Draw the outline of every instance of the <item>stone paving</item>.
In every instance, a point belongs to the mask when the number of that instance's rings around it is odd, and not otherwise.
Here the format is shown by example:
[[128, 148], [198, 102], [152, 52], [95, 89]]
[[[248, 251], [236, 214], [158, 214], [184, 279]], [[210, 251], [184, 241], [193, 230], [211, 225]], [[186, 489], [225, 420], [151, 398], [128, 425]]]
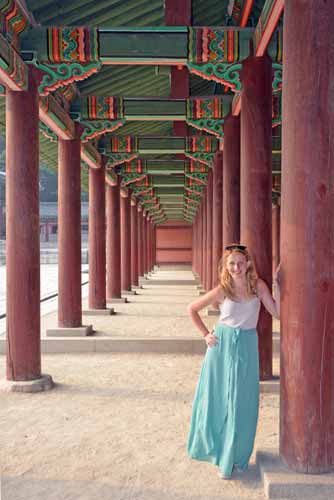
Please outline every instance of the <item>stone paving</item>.
[[[156, 500], [197, 500], [264, 499], [263, 489], [255, 463], [255, 451], [252, 457], [249, 470], [244, 473], [237, 473], [233, 481], [224, 481], [217, 476], [217, 468], [209, 464], [190, 460], [185, 452], [192, 400], [202, 361], [202, 355], [137, 353], [104, 353], [72, 354], [44, 355], [42, 359], [43, 372], [51, 374], [57, 384], [53, 391], [33, 395], [9, 393], [0, 395], [0, 466], [2, 473], [2, 500], [96, 500]], [[117, 316], [91, 318], [98, 335], [194, 337], [198, 335], [187, 316], [186, 305], [198, 295], [194, 285], [148, 285], [130, 298], [129, 304], [116, 304]], [[277, 448], [279, 401], [277, 394], [261, 394], [260, 418], [257, 432], [256, 447]], [[154, 277], [188, 279], [189, 272], [170, 273], [161, 271]], [[55, 327], [56, 314], [52, 313], [43, 317], [43, 328], [52, 323]], [[0, 355], [0, 376], [4, 377], [5, 357]], [[208, 325], [212, 325], [218, 318], [203, 316]]]

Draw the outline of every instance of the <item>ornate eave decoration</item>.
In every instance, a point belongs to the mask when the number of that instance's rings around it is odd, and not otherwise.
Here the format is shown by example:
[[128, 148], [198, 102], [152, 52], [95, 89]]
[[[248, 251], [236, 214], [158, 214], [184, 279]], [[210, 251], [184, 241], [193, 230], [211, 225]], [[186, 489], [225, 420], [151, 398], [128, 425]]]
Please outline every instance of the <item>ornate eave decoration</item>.
[[113, 132], [121, 127], [125, 124], [125, 120], [81, 120], [80, 123], [86, 128], [82, 135], [82, 141], [86, 142], [94, 138], [105, 134], [109, 132]]
[[56, 124], [63, 138], [73, 138], [75, 135], [75, 125], [66, 111], [60, 106], [52, 95], [47, 96], [43, 96], [39, 98], [40, 117], [44, 122], [47, 126], [49, 120], [54, 124]]
[[231, 64], [225, 63], [210, 63], [199, 65], [188, 63], [188, 68], [190, 72], [199, 76], [207, 80], [214, 81], [221, 84], [225, 85], [229, 87], [234, 91], [241, 91], [240, 72], [242, 67], [242, 63], [235, 63]]
[[187, 100], [187, 123], [197, 129], [203, 130], [220, 138], [224, 136], [223, 129], [223, 118], [229, 109], [229, 100], [221, 96], [216, 96], [209, 98], [193, 98]]
[[195, 194], [199, 196], [202, 196], [203, 192], [205, 186], [200, 182], [196, 179], [192, 177], [193, 178], [186, 177], [185, 180], [185, 190], [193, 194]]
[[58, 137], [56, 133], [51, 130], [48, 126], [41, 121], [39, 123], [39, 128], [42, 134], [48, 139], [52, 142], [58, 143]]
[[46, 64], [36, 61], [31, 62], [40, 70], [45, 73], [39, 86], [39, 92], [41, 95], [45, 95], [57, 89], [75, 82], [83, 80], [89, 77], [100, 70], [102, 66], [101, 63], [92, 62], [94, 63], [84, 64], [75, 62], [71, 63]]
[[112, 186], [116, 186], [118, 183], [118, 177], [116, 173], [112, 171], [107, 171], [105, 175], [105, 179], [106, 183], [107, 183]]
[[274, 63], [272, 64], [273, 70], [273, 82], [272, 89], [273, 87], [273, 92], [282, 90], [282, 73], [283, 69], [282, 64], [278, 63]]
[[88, 165], [93, 168], [99, 168], [101, 165], [101, 156], [92, 143], [85, 143], [81, 145], [81, 156]]
[[212, 166], [214, 158], [215, 153], [204, 153], [201, 152], [197, 153], [184, 153], [186, 157], [192, 160], [200, 162], [208, 166]]
[[122, 174], [122, 181], [121, 185], [124, 186], [137, 182], [146, 178], [147, 177], [146, 174], [136, 174], [133, 173], [129, 174]]
[[241, 38], [239, 29], [215, 29], [208, 27], [194, 28], [189, 28], [188, 43], [189, 44], [188, 65], [189, 71], [207, 79], [226, 85], [234, 90], [240, 90], [241, 86], [240, 81], [241, 60], [248, 56], [249, 50], [248, 44], [249, 40], [252, 36], [252, 30], [244, 30]]
[[196, 136], [188, 136], [184, 139], [186, 139], [186, 151], [190, 153], [209, 153], [215, 151], [216, 141], [214, 146], [214, 142], [212, 137], [210, 136], [199, 136], [194, 135]]
[[23, 10], [19, 6], [15, 0], [0, 0], [0, 30], [3, 35], [11, 42], [16, 46], [18, 40], [18, 36], [26, 30], [29, 24], [28, 18]]
[[186, 121], [188, 125], [189, 125], [197, 129], [206, 131], [207, 132], [214, 135], [219, 138], [223, 138], [224, 137], [223, 126], [223, 120], [202, 119], [198, 120], [187, 119]]
[[192, 180], [196, 180], [199, 183], [203, 185], [207, 185], [207, 174], [201, 173], [185, 173], [185, 176], [190, 179]]
[[111, 168], [126, 162], [130, 162], [134, 160], [138, 157], [138, 153], [122, 153], [116, 154], [118, 153], [113, 153], [109, 155], [107, 155], [109, 158], [108, 162], [108, 166], [111, 167]]

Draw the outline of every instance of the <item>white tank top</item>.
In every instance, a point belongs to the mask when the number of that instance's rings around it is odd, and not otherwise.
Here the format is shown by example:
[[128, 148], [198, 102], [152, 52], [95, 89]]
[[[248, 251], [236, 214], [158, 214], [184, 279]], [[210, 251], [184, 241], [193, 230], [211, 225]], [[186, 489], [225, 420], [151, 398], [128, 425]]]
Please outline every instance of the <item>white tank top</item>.
[[235, 301], [225, 297], [224, 301], [219, 305], [220, 311], [219, 322], [234, 328], [253, 329], [257, 326], [261, 303], [258, 297], [256, 296], [251, 299], [242, 301]]

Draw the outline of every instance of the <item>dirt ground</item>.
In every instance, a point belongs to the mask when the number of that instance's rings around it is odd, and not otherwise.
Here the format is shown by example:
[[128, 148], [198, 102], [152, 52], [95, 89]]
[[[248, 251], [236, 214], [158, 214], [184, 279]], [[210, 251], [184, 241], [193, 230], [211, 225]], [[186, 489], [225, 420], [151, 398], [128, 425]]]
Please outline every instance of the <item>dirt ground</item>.
[[[191, 404], [202, 360], [200, 355], [135, 353], [129, 354], [58, 354], [42, 356], [43, 372], [52, 375], [56, 385], [52, 391], [36, 394], [0, 393], [0, 466], [2, 474], [2, 500], [191, 500], [264, 499], [263, 491], [254, 462], [254, 453], [248, 471], [235, 474], [234, 479], [229, 481], [220, 479], [217, 474], [218, 469], [213, 465], [192, 460], [186, 455], [186, 444], [191, 412]], [[185, 305], [196, 297], [194, 286], [173, 290], [168, 287], [160, 292], [156, 290], [141, 290], [138, 302], [122, 305], [126, 314], [113, 317], [124, 326], [117, 334], [131, 335], [135, 331], [147, 332], [156, 329], [154, 336], [182, 332], [183, 337], [186, 323], [192, 335], [196, 335], [184, 312]], [[276, 448], [278, 444], [278, 395], [262, 394], [256, 444], [258, 448]], [[5, 357], [0, 355], [0, 376], [4, 377]], [[126, 322], [120, 322], [126, 316]]]

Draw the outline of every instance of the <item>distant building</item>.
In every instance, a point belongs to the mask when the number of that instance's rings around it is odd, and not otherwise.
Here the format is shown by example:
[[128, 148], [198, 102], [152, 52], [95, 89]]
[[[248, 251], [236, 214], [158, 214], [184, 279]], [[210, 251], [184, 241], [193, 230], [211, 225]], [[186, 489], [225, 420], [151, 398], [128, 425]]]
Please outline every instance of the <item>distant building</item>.
[[[58, 227], [58, 206], [57, 202], [40, 202], [40, 228], [41, 238], [45, 241], [49, 241], [53, 239], [57, 239]], [[88, 202], [81, 202], [81, 233], [84, 237], [88, 232]]]

